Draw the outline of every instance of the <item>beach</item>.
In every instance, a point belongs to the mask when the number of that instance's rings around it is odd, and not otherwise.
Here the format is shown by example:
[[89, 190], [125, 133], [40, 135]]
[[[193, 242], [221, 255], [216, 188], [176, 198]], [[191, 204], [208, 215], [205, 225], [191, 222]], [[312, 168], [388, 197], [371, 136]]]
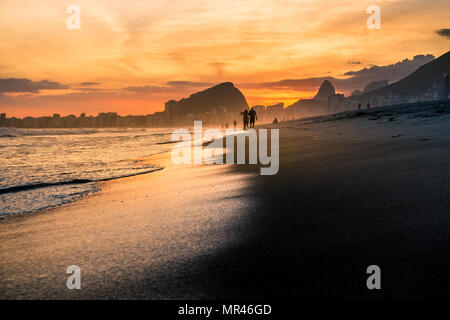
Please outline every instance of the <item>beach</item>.
[[[165, 169], [154, 172], [100, 183], [101, 191], [69, 204], [35, 213], [7, 217], [0, 221], [0, 299], [198, 299], [329, 298], [333, 299], [426, 298], [450, 297], [450, 213], [450, 106], [448, 102], [384, 108], [286, 122], [263, 127], [280, 129], [280, 169], [276, 176], [261, 176], [258, 165], [173, 165], [169, 153], [151, 156], [145, 161]], [[379, 265], [382, 276], [382, 289], [373, 291], [366, 288], [367, 268], [371, 265]], [[81, 268], [81, 290], [68, 290], [66, 269], [73, 264]]]

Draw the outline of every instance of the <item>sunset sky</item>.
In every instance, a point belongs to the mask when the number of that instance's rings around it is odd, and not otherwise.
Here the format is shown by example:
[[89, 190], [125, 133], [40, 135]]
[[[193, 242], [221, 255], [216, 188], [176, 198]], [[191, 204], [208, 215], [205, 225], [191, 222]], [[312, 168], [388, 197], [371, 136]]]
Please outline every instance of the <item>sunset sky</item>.
[[[114, 111], [120, 114], [147, 114], [163, 110], [165, 100], [181, 98], [220, 82], [231, 81], [244, 93], [249, 104], [292, 103], [299, 99], [313, 96], [319, 82], [307, 79], [327, 77], [344, 79], [355, 76], [343, 74], [374, 66], [388, 66], [415, 56], [428, 54], [438, 57], [449, 50], [450, 9], [448, 0], [341, 0], [58, 0], [0, 0], [0, 111], [14, 116], [80, 113], [95, 114], [106, 111]], [[366, 8], [373, 3], [381, 8], [381, 30], [368, 30], [366, 23], [367, 17]], [[81, 30], [69, 30], [65, 23], [70, 16], [65, 9], [73, 3], [81, 8]], [[347, 94], [356, 88], [364, 88], [358, 82], [352, 86], [336, 85], [337, 89]], [[285, 79], [294, 79], [299, 81], [286, 85]], [[399, 72], [387, 80], [398, 80]], [[413, 66], [408, 62], [405, 70], [410, 70]]]

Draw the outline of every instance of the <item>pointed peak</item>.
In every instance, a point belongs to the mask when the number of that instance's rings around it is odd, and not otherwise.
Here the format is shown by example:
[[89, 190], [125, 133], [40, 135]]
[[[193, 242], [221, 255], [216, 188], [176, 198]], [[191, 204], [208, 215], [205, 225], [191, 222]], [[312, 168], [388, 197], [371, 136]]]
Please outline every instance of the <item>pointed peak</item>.
[[316, 96], [315, 95], [314, 100], [323, 101], [328, 101], [328, 98], [333, 95], [335, 94], [335, 90], [332, 84], [329, 80], [325, 80], [320, 87], [318, 92]]

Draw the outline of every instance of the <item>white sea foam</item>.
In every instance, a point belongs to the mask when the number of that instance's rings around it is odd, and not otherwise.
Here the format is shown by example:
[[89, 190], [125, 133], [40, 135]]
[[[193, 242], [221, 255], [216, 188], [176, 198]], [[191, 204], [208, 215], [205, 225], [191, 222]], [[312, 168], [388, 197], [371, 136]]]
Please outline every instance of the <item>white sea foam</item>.
[[170, 130], [166, 129], [30, 129], [0, 128], [0, 216], [19, 213], [26, 213], [63, 204], [77, 199], [97, 190], [95, 182], [150, 172], [160, 168], [143, 163], [139, 160], [146, 156], [171, 150], [171, 145], [164, 143], [170, 141]]

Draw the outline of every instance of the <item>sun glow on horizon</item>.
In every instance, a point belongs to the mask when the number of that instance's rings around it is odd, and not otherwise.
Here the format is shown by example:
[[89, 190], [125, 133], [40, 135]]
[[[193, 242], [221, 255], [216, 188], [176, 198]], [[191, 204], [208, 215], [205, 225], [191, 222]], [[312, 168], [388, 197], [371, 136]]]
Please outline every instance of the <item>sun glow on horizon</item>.
[[[41, 89], [0, 89], [0, 111], [17, 116], [58, 113], [65, 114], [85, 112], [89, 114], [111, 111], [121, 114], [147, 114], [163, 110], [165, 101], [182, 98], [218, 83], [230, 81], [243, 92], [250, 105], [282, 103], [288, 105], [300, 99], [311, 98], [318, 89], [318, 84], [287, 88], [264, 84], [289, 79], [303, 79], [332, 76], [342, 79], [345, 72], [371, 66], [392, 64], [415, 55], [429, 53], [438, 56], [448, 51], [448, 40], [436, 34], [436, 30], [448, 27], [448, 1], [402, 0], [343, 0], [338, 3], [330, 0], [232, 0], [172, 0], [168, 6], [167, 1], [119, 0], [76, 1], [81, 10], [81, 30], [69, 30], [66, 25], [68, 1], [3, 0], [0, 4], [0, 79], [29, 79]], [[368, 30], [366, 24], [366, 9], [371, 3], [380, 6], [382, 14], [382, 29]]]

